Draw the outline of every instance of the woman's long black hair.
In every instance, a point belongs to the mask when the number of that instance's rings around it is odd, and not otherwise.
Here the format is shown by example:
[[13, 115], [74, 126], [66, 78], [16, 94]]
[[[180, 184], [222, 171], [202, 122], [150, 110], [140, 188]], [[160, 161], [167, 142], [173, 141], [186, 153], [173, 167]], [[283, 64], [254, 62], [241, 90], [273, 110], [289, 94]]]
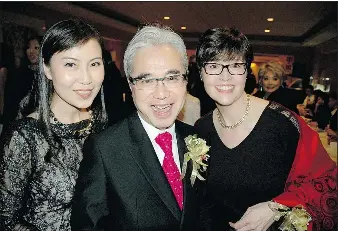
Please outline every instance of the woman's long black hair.
[[[44, 65], [49, 66], [52, 56], [56, 53], [64, 51], [85, 43], [91, 39], [97, 40], [103, 49], [103, 44], [99, 32], [91, 26], [84, 22], [76, 19], [72, 19], [59, 22], [54, 25], [47, 31], [42, 40], [39, 58], [39, 71], [38, 86], [39, 90], [38, 103], [38, 116], [40, 125], [50, 147], [50, 148], [45, 158], [48, 162], [55, 155], [57, 150], [61, 148], [59, 141], [60, 139], [51, 132], [50, 125], [51, 112], [50, 105], [54, 90], [53, 82], [46, 77], [44, 70]], [[93, 112], [93, 123], [92, 132], [98, 132], [104, 128], [107, 122], [107, 116], [104, 101], [104, 97], [102, 87], [101, 90], [94, 100], [91, 108]]]

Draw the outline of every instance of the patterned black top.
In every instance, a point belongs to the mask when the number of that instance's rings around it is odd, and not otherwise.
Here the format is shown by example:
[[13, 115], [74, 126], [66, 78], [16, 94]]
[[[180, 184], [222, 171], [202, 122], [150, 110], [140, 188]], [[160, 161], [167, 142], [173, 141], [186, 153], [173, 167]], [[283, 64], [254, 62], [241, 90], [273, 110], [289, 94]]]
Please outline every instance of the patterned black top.
[[60, 139], [58, 141], [61, 147], [56, 155], [52, 157], [50, 161], [46, 161], [45, 158], [49, 148], [47, 141], [41, 131], [38, 121], [33, 118], [25, 118], [20, 120], [13, 126], [3, 142], [1, 146], [0, 167], [0, 224], [1, 230], [12, 230], [15, 225], [19, 223], [29, 227], [32, 226], [42, 231], [71, 230], [70, 226], [71, 204], [74, 191], [74, 187], [78, 174], [79, 165], [82, 159], [82, 148], [84, 141], [92, 130], [86, 130], [92, 121], [88, 119], [72, 124], [63, 124], [55, 120], [51, 125], [51, 129], [54, 135]]
[[202, 216], [204, 230], [218, 231], [231, 230], [228, 222], [237, 222], [249, 207], [259, 203], [268, 201], [282, 193], [295, 156], [297, 146], [299, 137], [299, 126], [296, 117], [281, 105], [270, 102], [263, 112], [257, 123], [251, 133], [237, 146], [231, 149], [225, 146], [217, 134], [212, 118], [212, 112], [199, 120], [196, 124], [200, 136], [205, 139], [211, 147], [209, 153], [210, 157], [209, 162], [205, 192], [203, 199]]

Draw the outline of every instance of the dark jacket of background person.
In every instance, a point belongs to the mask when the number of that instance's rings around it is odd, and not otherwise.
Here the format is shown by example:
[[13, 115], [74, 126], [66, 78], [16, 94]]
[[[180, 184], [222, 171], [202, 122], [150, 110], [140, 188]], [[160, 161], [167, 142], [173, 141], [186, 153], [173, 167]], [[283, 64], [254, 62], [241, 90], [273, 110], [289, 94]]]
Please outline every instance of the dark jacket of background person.
[[[302, 103], [304, 99], [304, 96], [302, 91], [291, 89], [281, 87], [277, 89], [277, 90], [273, 92], [266, 98], [267, 100], [276, 102], [293, 111], [298, 114], [297, 104]], [[263, 91], [258, 91], [258, 92], [253, 95], [260, 98], [264, 98], [265, 92]]]
[[324, 104], [325, 105], [322, 105], [318, 106], [317, 112], [315, 113], [313, 117], [313, 121], [316, 121], [318, 125], [318, 129], [319, 128], [324, 130], [325, 128], [329, 123], [331, 116], [330, 110], [329, 110], [328, 106]]
[[249, 74], [247, 77], [247, 79], [245, 85], [245, 89], [244, 89], [247, 94], [252, 94], [254, 92], [255, 88], [257, 88], [258, 85], [257, 85], [255, 76], [253, 74]]
[[[3, 130], [7, 129], [10, 123], [17, 119], [23, 118], [28, 115], [34, 111], [37, 105], [37, 81], [35, 76], [37, 71], [37, 57], [40, 47], [40, 39], [37, 35], [27, 38], [24, 49], [25, 53], [24, 57], [21, 59], [19, 67], [14, 74], [8, 81], [5, 87], [4, 117], [4, 126]], [[32, 59], [32, 53], [37, 54], [35, 55]]]
[[[11, 76], [8, 80], [5, 87], [4, 112], [3, 116], [4, 130], [8, 127], [10, 123], [16, 119], [20, 112], [21, 116], [26, 116], [34, 111], [36, 105], [33, 99], [37, 98], [36, 87], [32, 87], [36, 85], [35, 76], [36, 72], [26, 66], [27, 67], [22, 67], [17, 70], [15, 74]], [[23, 105], [25, 107], [20, 108], [20, 103], [27, 95], [31, 94], [30, 98], [26, 98], [27, 102]]]
[[[129, 115], [133, 112], [135, 108], [131, 97], [131, 93], [128, 84], [127, 79], [122, 76], [119, 69], [118, 69], [109, 52], [106, 49], [103, 53], [103, 56], [105, 64], [105, 77], [103, 83], [104, 98], [106, 109], [108, 116], [108, 123], [109, 125], [113, 124]], [[123, 98], [123, 93], [125, 95]]]
[[0, 73], [1, 71], [0, 78], [0, 124], [4, 123], [3, 122], [3, 119], [2, 119], [4, 107], [5, 89], [6, 84], [9, 79], [11, 79], [15, 72], [15, 58], [14, 51], [13, 47], [7, 44], [3, 43], [1, 43], [1, 47], [0, 66]]
[[206, 92], [204, 88], [204, 84], [200, 77], [198, 69], [196, 63], [195, 64], [194, 62], [189, 64], [189, 68], [188, 81], [187, 89], [190, 94], [196, 97], [200, 100], [201, 112], [201, 116], [205, 115], [212, 110], [216, 108], [216, 106], [214, 102]]
[[312, 119], [317, 122], [319, 128], [324, 130], [327, 125], [329, 124], [331, 116], [332, 116], [331, 113], [328, 103], [329, 99], [328, 95], [324, 92], [318, 92], [316, 103], [313, 116]]
[[337, 110], [331, 117], [329, 122], [330, 126], [330, 127], [333, 131], [337, 132]]

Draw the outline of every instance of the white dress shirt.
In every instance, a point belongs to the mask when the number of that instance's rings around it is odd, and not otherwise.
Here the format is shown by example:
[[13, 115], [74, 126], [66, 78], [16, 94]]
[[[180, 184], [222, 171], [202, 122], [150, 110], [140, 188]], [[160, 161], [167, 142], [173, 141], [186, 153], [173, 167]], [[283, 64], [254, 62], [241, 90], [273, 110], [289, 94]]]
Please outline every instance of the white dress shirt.
[[138, 114], [138, 115], [144, 128], [145, 129], [147, 134], [151, 141], [159, 161], [162, 167], [163, 163], [165, 154], [161, 147], [157, 144], [155, 140], [157, 136], [161, 133], [168, 132], [172, 135], [172, 147], [173, 157], [176, 164], [181, 174], [180, 162], [179, 158], [177, 142], [175, 128], [175, 124], [169, 128], [165, 130], [160, 130], [156, 128], [148, 123], [141, 117], [139, 113]]

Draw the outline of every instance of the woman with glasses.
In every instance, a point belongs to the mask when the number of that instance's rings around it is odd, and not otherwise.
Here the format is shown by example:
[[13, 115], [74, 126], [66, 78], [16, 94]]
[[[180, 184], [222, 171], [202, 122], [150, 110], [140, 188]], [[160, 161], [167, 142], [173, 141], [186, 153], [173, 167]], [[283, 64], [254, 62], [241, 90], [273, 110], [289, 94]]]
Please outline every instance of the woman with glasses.
[[319, 230], [331, 230], [337, 221], [336, 212], [337, 207], [336, 166], [325, 151], [321, 144], [317, 134], [308, 127], [305, 122], [294, 113], [279, 104], [245, 94], [244, 89], [247, 75], [253, 56], [248, 40], [245, 35], [236, 29], [220, 28], [208, 29], [201, 37], [197, 49], [197, 63], [206, 91], [216, 104], [216, 109], [197, 121], [195, 125], [200, 136], [205, 139], [210, 147], [206, 182], [201, 199], [201, 211], [202, 229], [215, 231], [222, 230], [277, 230], [281, 222], [284, 227], [300, 230], [312, 229]]

